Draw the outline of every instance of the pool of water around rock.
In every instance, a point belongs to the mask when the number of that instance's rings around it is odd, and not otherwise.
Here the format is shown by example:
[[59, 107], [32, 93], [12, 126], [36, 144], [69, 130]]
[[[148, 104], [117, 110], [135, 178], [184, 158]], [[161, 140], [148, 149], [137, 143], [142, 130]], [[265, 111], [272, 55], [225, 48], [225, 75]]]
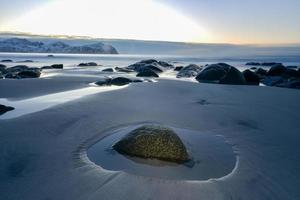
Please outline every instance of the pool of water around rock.
[[185, 145], [191, 157], [190, 161], [181, 164], [177, 163], [153, 159], [147, 159], [125, 155], [119, 153], [113, 149], [113, 145], [122, 139], [122, 138], [135, 129], [140, 127], [143, 125], [133, 125], [116, 130], [93, 145], [87, 150], [87, 155], [90, 160], [96, 164], [107, 170], [116, 171], [121, 171], [140, 176], [153, 177], [171, 180], [197, 180], [201, 181], [220, 178], [225, 176], [231, 173], [235, 167], [237, 161], [236, 156], [230, 144], [226, 142], [224, 137], [214, 135], [210, 133], [171, 127], [176, 133]]

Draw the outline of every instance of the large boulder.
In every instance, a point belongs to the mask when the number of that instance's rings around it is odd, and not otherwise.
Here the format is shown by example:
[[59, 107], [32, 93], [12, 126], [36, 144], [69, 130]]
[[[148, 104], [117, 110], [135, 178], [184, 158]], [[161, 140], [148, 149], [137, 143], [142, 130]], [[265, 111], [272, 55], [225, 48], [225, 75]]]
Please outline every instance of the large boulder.
[[242, 85], [246, 84], [246, 81], [243, 75], [239, 70], [234, 67], [224, 63], [219, 63], [217, 64], [212, 64], [207, 66], [204, 70], [200, 72], [196, 78], [198, 82], [210, 83], [227, 84], [238, 85]]
[[40, 77], [41, 73], [40, 70], [24, 70], [26, 71], [22, 71], [17, 74], [20, 78], [36, 78]]
[[7, 66], [2, 64], [0, 64], [0, 71], [3, 75], [4, 74], [7, 72], [6, 68], [7, 70]]
[[7, 106], [0, 104], [0, 115], [1, 115], [9, 111], [14, 110], [14, 108], [9, 106]]
[[81, 63], [77, 66], [85, 67], [86, 66], [98, 66], [98, 64], [94, 62], [90, 62], [86, 63]]
[[10, 73], [16, 73], [30, 69], [29, 68], [29, 67], [25, 65], [18, 65], [16, 66], [7, 68], [7, 72]]
[[185, 77], [186, 78], [193, 77], [197, 76], [202, 69], [203, 68], [199, 66], [194, 64], [191, 64], [181, 69], [177, 75], [177, 78], [181, 78]]
[[156, 159], [174, 162], [183, 163], [190, 160], [190, 157], [185, 146], [181, 140], [177, 135], [172, 129], [156, 125], [145, 125], [134, 130], [127, 135], [115, 144], [113, 145], [113, 149], [122, 154], [130, 156], [134, 156], [144, 158]]
[[244, 71], [243, 70], [243, 74], [247, 84], [250, 85], [259, 85], [260, 81], [260, 77], [255, 73], [248, 69]]
[[63, 69], [63, 64], [55, 64], [51, 65], [52, 68], [55, 69]]
[[267, 76], [268, 73], [267, 70], [266, 70], [262, 68], [259, 68], [254, 72], [261, 77]]
[[115, 71], [111, 68], [105, 68], [107, 69], [103, 69], [102, 72], [113, 72]]
[[279, 64], [272, 66], [269, 70], [267, 75], [270, 76], [280, 76], [284, 74], [286, 72], [287, 68], [280, 64]]
[[128, 66], [127, 69], [133, 70], [137, 72], [141, 72], [145, 70], [150, 69], [156, 73], [160, 73], [167, 69], [173, 68], [173, 65], [170, 64], [166, 62], [162, 61], [158, 61], [154, 59], [150, 59], [146, 60], [143, 60], [141, 61]]
[[[117, 77], [115, 78], [105, 78], [96, 82], [95, 84], [101, 86], [108, 86], [112, 85], [121, 86], [126, 85], [132, 82], [134, 82], [130, 79], [125, 77]], [[136, 80], [135, 82], [137, 82]]]
[[114, 69], [118, 72], [120, 72], [129, 73], [134, 72], [134, 70], [129, 69], [125, 68], [117, 67]]
[[159, 77], [159, 75], [150, 69], [144, 69], [144, 70], [140, 72], [135, 76], [140, 77], [157, 77], [155, 78]]

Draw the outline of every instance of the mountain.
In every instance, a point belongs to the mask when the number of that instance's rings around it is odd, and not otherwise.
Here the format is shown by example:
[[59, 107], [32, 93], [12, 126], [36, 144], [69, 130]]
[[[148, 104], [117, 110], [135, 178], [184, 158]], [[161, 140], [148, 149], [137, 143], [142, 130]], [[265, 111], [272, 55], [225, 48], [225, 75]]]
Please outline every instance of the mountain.
[[48, 44], [40, 41], [31, 41], [27, 39], [21, 38], [11, 38], [0, 41], [0, 52], [15, 52], [38, 53], [62, 53], [85, 54], [118, 54], [117, 50], [113, 47], [114, 46], [104, 44], [100, 42], [94, 43], [93, 44], [79, 45], [73, 46], [65, 43], [61, 41], [54, 41]]

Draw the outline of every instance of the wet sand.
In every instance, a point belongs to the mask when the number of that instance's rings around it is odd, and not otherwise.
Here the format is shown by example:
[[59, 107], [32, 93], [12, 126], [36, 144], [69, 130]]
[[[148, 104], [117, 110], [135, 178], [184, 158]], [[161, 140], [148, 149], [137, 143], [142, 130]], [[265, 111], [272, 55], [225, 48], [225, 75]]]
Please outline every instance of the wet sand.
[[[91, 200], [106, 199], [248, 199], [300, 199], [300, 193], [298, 187], [300, 183], [299, 137], [300, 129], [299, 123], [300, 119], [299, 106], [300, 94], [298, 90], [264, 87], [203, 84], [181, 81], [160, 79], [159, 82], [132, 84], [123, 89], [93, 94], [33, 113], [10, 119], [0, 119], [0, 191], [2, 199], [87, 199]], [[113, 130], [126, 126], [147, 122], [160, 123], [168, 126], [208, 133], [214, 136], [222, 136], [235, 150], [238, 156], [237, 165], [229, 175], [219, 179], [212, 179], [204, 181], [169, 180], [152, 177], [139, 176], [120, 171], [108, 171], [90, 161], [87, 156], [87, 149]], [[52, 79], [18, 80], [12, 84], [2, 80], [1, 85], [1, 98], [25, 99], [51, 93], [79, 88], [93, 81], [98, 77], [73, 78], [61, 77]]]

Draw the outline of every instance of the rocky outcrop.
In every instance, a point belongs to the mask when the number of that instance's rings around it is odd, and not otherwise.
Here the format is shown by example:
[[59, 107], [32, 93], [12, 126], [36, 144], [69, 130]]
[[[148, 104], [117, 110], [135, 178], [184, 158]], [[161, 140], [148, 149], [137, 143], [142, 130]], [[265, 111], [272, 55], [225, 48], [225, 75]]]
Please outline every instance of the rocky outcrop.
[[177, 75], [177, 78], [187, 78], [194, 77], [198, 75], [202, 69], [203, 68], [199, 66], [194, 64], [191, 64], [187, 66], [182, 68]]
[[125, 155], [138, 157], [145, 158], [156, 159], [179, 163], [183, 163], [189, 161], [190, 157], [186, 148], [184, 144], [174, 131], [172, 129], [156, 125], [145, 125], [134, 130], [127, 135], [115, 144], [113, 145], [113, 149], [120, 153]]
[[121, 86], [126, 85], [132, 82], [137, 82], [139, 81], [134, 81], [128, 78], [124, 77], [117, 77], [115, 78], [105, 78], [96, 82], [95, 84], [101, 86], [108, 86], [112, 85]]
[[81, 67], [92, 66], [98, 66], [98, 64], [94, 62], [89, 62], [87, 63], [81, 63], [77, 65]]
[[233, 85], [242, 85], [246, 84], [246, 81], [243, 75], [239, 70], [234, 67], [224, 63], [220, 63], [216, 64], [208, 65], [204, 70], [200, 72], [196, 79], [198, 82], [207, 83], [230, 84]]
[[243, 74], [247, 84], [250, 85], [259, 85], [260, 81], [260, 77], [255, 73], [248, 69], [244, 71], [243, 70]]
[[159, 76], [159, 75], [150, 69], [144, 69], [144, 70], [140, 72], [135, 76], [140, 77], [151, 77], [158, 78]]
[[9, 106], [7, 106], [0, 104], [0, 115], [1, 115], [9, 111], [14, 110], [14, 108]]

